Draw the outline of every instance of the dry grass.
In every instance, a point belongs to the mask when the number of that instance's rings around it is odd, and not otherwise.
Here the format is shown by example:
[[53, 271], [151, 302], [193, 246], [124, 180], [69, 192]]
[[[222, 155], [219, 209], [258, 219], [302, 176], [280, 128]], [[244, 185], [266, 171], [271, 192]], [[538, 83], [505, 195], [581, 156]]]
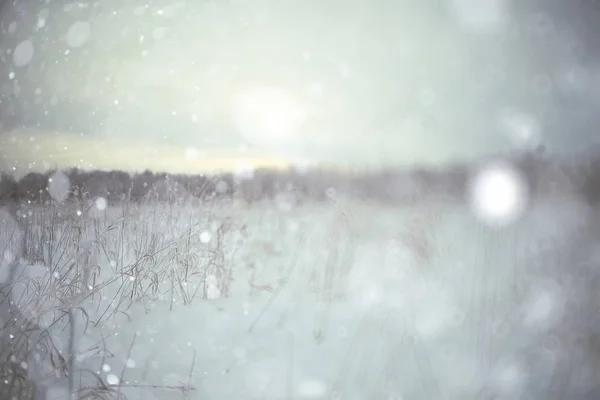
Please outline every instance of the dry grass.
[[[154, 301], [167, 301], [171, 309], [177, 304], [189, 304], [196, 299], [209, 299], [217, 293], [221, 297], [229, 296], [232, 277], [231, 259], [237, 248], [232, 232], [242, 230], [231, 219], [221, 218], [208, 210], [200, 211], [195, 206], [183, 207], [149, 202], [139, 205], [125, 204], [102, 211], [79, 204], [57, 204], [16, 208], [10, 213], [12, 230], [3, 229], [0, 239], [0, 254], [5, 256], [3, 268], [10, 270], [10, 276], [0, 287], [0, 399], [34, 399], [36, 390], [42, 391], [58, 379], [66, 383], [74, 398], [121, 398], [120, 388], [126, 384], [126, 377], [121, 376], [121, 384], [112, 386], [91, 370], [76, 369], [80, 359], [111, 355], [101, 342], [90, 348], [78, 349], [77, 339], [93, 328], [119, 318], [129, 319], [130, 307], [141, 304], [148, 313]], [[194, 388], [181, 386], [168, 389], [186, 392]], [[211, 231], [209, 243], [200, 233]]]
[[[321, 342], [327, 334], [332, 302], [346, 299], [346, 280], [351, 273], [362, 220], [371, 215], [354, 215], [354, 207], [336, 204], [327, 212], [318, 213], [323, 219], [316, 227], [313, 220], [292, 229], [280, 211], [263, 210], [251, 215], [245, 209], [202, 206], [195, 204], [176, 205], [148, 200], [142, 204], [122, 203], [99, 212], [90, 202], [35, 206], [25, 205], [11, 212], [16, 222], [11, 232], [3, 231], [0, 237], [0, 255], [9, 248], [14, 258], [10, 266], [13, 275], [0, 289], [0, 369], [0, 399], [34, 399], [36, 391], [41, 392], [58, 382], [65, 385], [63, 394], [71, 393], [75, 399], [97, 398], [108, 399], [123, 398], [123, 389], [139, 387], [128, 381], [126, 368], [119, 373], [119, 384], [111, 384], [97, 371], [114, 356], [103, 338], [83, 348], [78, 339], [88, 332], [129, 320], [132, 314], [151, 313], [157, 303], [167, 304], [169, 310], [196, 302], [228, 297], [235, 292], [247, 293], [250, 297], [266, 294], [266, 302], [249, 327], [250, 332], [286, 290], [296, 299], [303, 290], [316, 296], [318, 304], [314, 317], [313, 334], [315, 342]], [[191, 379], [188, 383], [177, 386], [150, 386], [157, 389], [172, 391], [185, 398], [194, 388]], [[419, 244], [429, 232], [415, 231], [414, 243], [408, 243], [420, 258], [427, 258]], [[413, 225], [431, 227], [436, 214], [417, 217]], [[281, 315], [280, 324], [293, 312], [293, 307]], [[269, 274], [266, 263], [278, 270]], [[129, 351], [135, 346], [135, 337]]]

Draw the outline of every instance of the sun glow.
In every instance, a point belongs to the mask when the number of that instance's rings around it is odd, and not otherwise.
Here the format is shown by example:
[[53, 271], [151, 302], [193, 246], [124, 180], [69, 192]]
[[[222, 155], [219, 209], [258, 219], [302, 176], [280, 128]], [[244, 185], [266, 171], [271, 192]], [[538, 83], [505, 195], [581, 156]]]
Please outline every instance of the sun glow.
[[236, 127], [244, 136], [248, 140], [261, 146], [266, 145], [270, 146], [280, 144], [292, 136], [297, 134], [306, 117], [306, 110], [288, 93], [281, 88], [261, 85], [251, 87], [235, 97], [233, 104], [233, 116]]

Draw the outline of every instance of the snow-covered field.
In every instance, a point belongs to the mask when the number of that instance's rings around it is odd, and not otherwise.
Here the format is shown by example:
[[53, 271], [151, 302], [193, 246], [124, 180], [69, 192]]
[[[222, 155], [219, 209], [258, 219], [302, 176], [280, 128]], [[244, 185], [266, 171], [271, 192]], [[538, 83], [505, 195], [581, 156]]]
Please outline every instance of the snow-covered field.
[[[24, 386], [10, 377], [24, 371], [37, 382], [38, 392], [46, 391], [49, 399], [67, 399], [69, 389], [81, 396], [95, 398], [236, 400], [245, 399], [395, 399], [600, 399], [600, 315], [596, 310], [596, 272], [593, 241], [599, 237], [593, 211], [572, 196], [535, 203], [518, 222], [499, 229], [483, 225], [464, 204], [428, 204], [407, 208], [349, 201], [328, 205], [310, 205], [293, 210], [264, 206], [247, 207], [152, 204], [80, 209], [73, 205], [26, 209], [19, 224], [4, 210], [0, 239], [3, 281], [9, 281], [10, 266], [17, 253], [24, 257], [16, 269], [15, 283], [3, 289], [16, 303], [9, 309], [7, 300], [1, 304], [3, 374], [0, 391]], [[40, 329], [26, 329], [26, 323], [37, 325]]]

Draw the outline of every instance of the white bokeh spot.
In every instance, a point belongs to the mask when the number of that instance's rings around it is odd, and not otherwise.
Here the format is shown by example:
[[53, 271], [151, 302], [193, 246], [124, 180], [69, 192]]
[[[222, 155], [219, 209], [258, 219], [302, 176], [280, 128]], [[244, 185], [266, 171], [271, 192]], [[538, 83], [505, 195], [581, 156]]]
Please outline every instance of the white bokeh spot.
[[221, 293], [220, 289], [218, 285], [218, 280], [216, 276], [212, 275], [208, 275], [205, 280], [205, 284], [206, 296], [208, 300], [215, 300], [221, 297]]
[[518, 394], [522, 389], [527, 379], [527, 374], [522, 365], [514, 360], [506, 359], [499, 362], [492, 371], [492, 386], [497, 394], [505, 396], [510, 395], [511, 397]]
[[530, 329], [543, 330], [556, 326], [561, 320], [565, 310], [564, 306], [565, 302], [563, 292], [557, 282], [547, 282], [542, 285], [536, 285], [529, 293], [525, 303], [523, 318], [523, 322], [524, 326]]
[[515, 222], [524, 212], [527, 199], [527, 186], [521, 174], [514, 168], [508, 164], [500, 163], [494, 163], [485, 167], [479, 171], [471, 182], [470, 193], [470, 201], [473, 210], [480, 219], [485, 223], [498, 226], [506, 225]]
[[58, 171], [49, 177], [47, 189], [52, 199], [58, 202], [62, 202], [66, 200], [69, 194], [71, 187], [70, 180], [67, 175], [62, 172]]
[[539, 122], [529, 115], [522, 113], [511, 111], [507, 111], [501, 117], [501, 122], [502, 128], [508, 135], [510, 140], [517, 149], [529, 151], [537, 149], [542, 144], [542, 134]]
[[107, 205], [107, 201], [106, 199], [102, 197], [98, 197], [95, 202], [95, 205], [96, 209], [102, 211], [106, 209]]
[[229, 185], [226, 181], [222, 180], [220, 180], [216, 182], [215, 187], [215, 192], [219, 194], [226, 194], [229, 189]]
[[10, 277], [11, 266], [21, 252], [21, 239], [24, 234], [18, 223], [7, 209], [0, 208], [0, 225], [3, 229], [0, 229], [0, 284], [5, 283]]
[[15, 48], [13, 54], [13, 64], [17, 67], [21, 67], [25, 66], [30, 63], [33, 57], [34, 53], [34, 46], [32, 40], [24, 40], [19, 43]]
[[208, 231], [203, 231], [200, 235], [200, 239], [201, 243], [206, 244], [207, 244], [211, 241], [212, 237], [211, 233]]
[[114, 386], [119, 385], [120, 381], [119, 377], [116, 375], [112, 374], [108, 374], [106, 377], [106, 383], [109, 385]]
[[91, 36], [92, 32], [92, 27], [90, 22], [86, 21], [77, 21], [70, 27], [67, 33], [66, 40], [69, 47], [73, 48], [77, 48], [85, 45]]

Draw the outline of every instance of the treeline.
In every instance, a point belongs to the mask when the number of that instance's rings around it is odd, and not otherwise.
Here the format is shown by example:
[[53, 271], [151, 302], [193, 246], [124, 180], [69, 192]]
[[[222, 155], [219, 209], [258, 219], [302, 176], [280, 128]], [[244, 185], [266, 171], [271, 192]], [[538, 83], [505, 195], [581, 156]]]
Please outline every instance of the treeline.
[[357, 175], [322, 169], [315, 169], [300, 171], [292, 168], [285, 170], [259, 169], [241, 174], [227, 173], [215, 175], [196, 175], [155, 173], [149, 170], [133, 174], [118, 170], [108, 171], [95, 170], [89, 171], [73, 168], [65, 170], [29, 173], [17, 180], [11, 175], [5, 173], [0, 176], [0, 201], [43, 203], [58, 199], [52, 192], [52, 181], [64, 188], [65, 196], [59, 201], [80, 200], [102, 197], [113, 203], [126, 200], [137, 202], [152, 200], [175, 202], [196, 199], [206, 202], [234, 198], [250, 203], [284, 199], [298, 205], [308, 201], [313, 202], [329, 201], [339, 196], [374, 198], [381, 200], [407, 200], [428, 188], [438, 191], [445, 186], [449, 193], [454, 186], [455, 195], [461, 192], [458, 188], [464, 186], [465, 170], [448, 170], [442, 176], [438, 171], [416, 170], [407, 172], [391, 171]]
[[[45, 203], [57, 199], [52, 190], [52, 181], [63, 181], [58, 187], [65, 193], [59, 201], [82, 200], [103, 197], [109, 202], [130, 201], [137, 202], [152, 200], [173, 202], [194, 199], [206, 202], [218, 200], [236, 199], [251, 203], [284, 199], [298, 205], [308, 202], [329, 201], [341, 196], [392, 203], [409, 203], [432, 197], [463, 201], [470, 177], [478, 168], [478, 163], [452, 165], [436, 168], [421, 168], [389, 170], [370, 173], [352, 174], [323, 169], [296, 170], [292, 168], [284, 170], [258, 169], [241, 174], [227, 173], [216, 175], [198, 175], [155, 173], [149, 170], [132, 174], [122, 171], [87, 171], [74, 168], [61, 171], [30, 172], [18, 180], [6, 173], [0, 175], [0, 203], [15, 202]], [[566, 164], [532, 156], [526, 156], [511, 159], [512, 165], [520, 170], [528, 185], [533, 196], [546, 196], [576, 191], [592, 203], [600, 202], [600, 157]]]
[[53, 200], [51, 185], [52, 179], [65, 181], [66, 197], [60, 200], [83, 200], [87, 198], [104, 197], [108, 202], [131, 201], [142, 201], [152, 199], [163, 201], [187, 200], [193, 198], [206, 201], [236, 197], [251, 202], [273, 199], [282, 194], [292, 195], [299, 200], [303, 199], [324, 200], [333, 181], [342, 182], [342, 175], [320, 171], [301, 173], [291, 170], [281, 171], [277, 170], [261, 169], [243, 174], [196, 175], [155, 173], [148, 170], [133, 174], [118, 170], [108, 171], [97, 170], [89, 171], [73, 168], [59, 171], [53, 170], [44, 173], [30, 172], [18, 180], [11, 175], [3, 173], [0, 178], [0, 201], [43, 203]]

